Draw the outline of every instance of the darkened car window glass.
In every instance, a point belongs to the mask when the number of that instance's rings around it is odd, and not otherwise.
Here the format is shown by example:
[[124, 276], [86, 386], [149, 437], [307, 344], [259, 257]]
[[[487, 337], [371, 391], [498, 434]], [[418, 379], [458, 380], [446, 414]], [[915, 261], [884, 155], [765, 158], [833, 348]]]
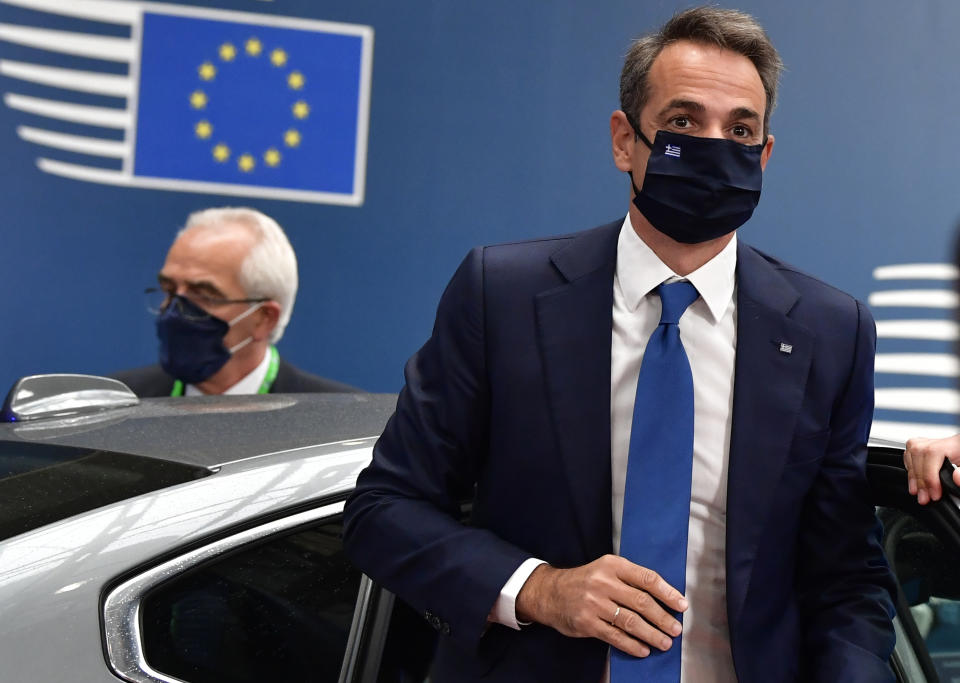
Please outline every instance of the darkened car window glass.
[[191, 683], [336, 682], [340, 673], [359, 589], [360, 573], [351, 567], [342, 551], [340, 516], [309, 528], [238, 551], [167, 582], [146, 597], [141, 608], [145, 658], [153, 669]]
[[910, 615], [929, 653], [934, 666], [941, 681], [960, 681], [960, 551], [944, 543], [917, 518], [898, 510], [882, 509], [879, 513], [885, 528], [885, 549], [910, 609]]
[[204, 468], [145, 457], [97, 450], [82, 449], [46, 444], [0, 441], [0, 540], [106, 505], [208, 475], [210, 471]]

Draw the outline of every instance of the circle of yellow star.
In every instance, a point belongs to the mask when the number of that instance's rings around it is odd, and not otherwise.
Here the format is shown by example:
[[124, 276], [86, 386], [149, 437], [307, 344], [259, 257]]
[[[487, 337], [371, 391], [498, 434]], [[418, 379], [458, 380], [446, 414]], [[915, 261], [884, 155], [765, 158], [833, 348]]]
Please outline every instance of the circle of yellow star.
[[230, 43], [225, 43], [220, 46], [219, 51], [219, 55], [221, 60], [228, 62], [233, 60], [236, 56], [237, 52], [235, 46]]
[[286, 146], [291, 148], [298, 147], [301, 141], [301, 136], [300, 132], [295, 129], [290, 129], [285, 132], [284, 137], [284, 142]]
[[286, 53], [283, 49], [277, 48], [270, 53], [270, 60], [273, 65], [277, 67], [283, 67], [287, 62], [288, 57]]
[[241, 171], [247, 173], [251, 172], [255, 167], [256, 163], [254, 157], [249, 154], [242, 154], [238, 159], [238, 166]]
[[195, 109], [203, 109], [206, 107], [208, 100], [207, 96], [202, 90], [197, 90], [190, 94], [190, 104]]
[[294, 117], [300, 119], [304, 119], [308, 117], [310, 110], [309, 106], [304, 100], [300, 100], [293, 104], [292, 110]]
[[287, 79], [288, 85], [291, 89], [296, 90], [302, 89], [305, 83], [305, 79], [301, 72], [297, 71], [292, 71], [289, 75]]
[[213, 131], [213, 127], [207, 120], [200, 120], [195, 126], [195, 133], [198, 138], [203, 139], [207, 139], [211, 137]]
[[223, 143], [218, 143], [213, 149], [213, 156], [216, 161], [220, 163], [226, 162], [229, 158], [231, 153], [229, 147]]
[[263, 47], [261, 41], [253, 36], [245, 42], [245, 50], [247, 54], [254, 57], [258, 57], [262, 53]]
[[268, 166], [273, 167], [278, 166], [282, 158], [280, 152], [275, 148], [269, 148], [264, 154], [264, 161]]
[[198, 69], [199, 75], [202, 80], [209, 81], [213, 80], [216, 74], [216, 67], [212, 63], [208, 62], [204, 62]]

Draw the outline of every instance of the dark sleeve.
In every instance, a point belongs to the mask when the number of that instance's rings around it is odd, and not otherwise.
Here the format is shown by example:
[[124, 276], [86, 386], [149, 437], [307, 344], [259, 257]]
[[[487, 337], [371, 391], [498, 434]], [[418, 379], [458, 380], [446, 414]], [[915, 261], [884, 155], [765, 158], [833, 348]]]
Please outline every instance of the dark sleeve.
[[305, 371], [295, 366], [281, 358], [276, 380], [270, 389], [270, 393], [362, 393], [362, 390], [347, 384], [316, 375]]
[[441, 298], [431, 338], [408, 362], [405, 369], [406, 383], [399, 396], [396, 411], [374, 449], [372, 464], [360, 474], [355, 492], [347, 502], [345, 514], [345, 548], [354, 564], [430, 619], [440, 632], [472, 647], [477, 645], [486, 625], [486, 618], [509, 576], [529, 555], [487, 530], [465, 526], [459, 520], [460, 502], [470, 498], [488, 450], [489, 392], [484, 345], [483, 250], [475, 248], [462, 263]]
[[804, 632], [804, 681], [870, 683], [895, 680], [887, 661], [895, 644], [892, 595], [897, 588], [880, 546], [881, 532], [866, 480], [867, 443], [874, 405], [873, 373], [876, 336], [874, 321], [864, 306], [857, 301], [858, 328], [855, 355], [846, 388], [833, 408], [830, 439], [819, 475], [805, 501], [801, 519], [798, 577], [798, 593]]
[[140, 398], [150, 398], [170, 396], [174, 383], [174, 379], [165, 373], [159, 365], [155, 365], [125, 370], [114, 373], [108, 376], [124, 383]]

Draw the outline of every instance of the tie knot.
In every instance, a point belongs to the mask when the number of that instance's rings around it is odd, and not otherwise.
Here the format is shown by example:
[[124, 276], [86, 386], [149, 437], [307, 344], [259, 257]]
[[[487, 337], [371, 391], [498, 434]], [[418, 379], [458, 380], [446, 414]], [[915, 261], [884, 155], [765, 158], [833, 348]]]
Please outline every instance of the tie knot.
[[660, 324], [677, 324], [687, 307], [699, 297], [697, 290], [689, 281], [679, 281], [673, 283], [661, 284], [657, 290], [662, 302], [662, 312]]

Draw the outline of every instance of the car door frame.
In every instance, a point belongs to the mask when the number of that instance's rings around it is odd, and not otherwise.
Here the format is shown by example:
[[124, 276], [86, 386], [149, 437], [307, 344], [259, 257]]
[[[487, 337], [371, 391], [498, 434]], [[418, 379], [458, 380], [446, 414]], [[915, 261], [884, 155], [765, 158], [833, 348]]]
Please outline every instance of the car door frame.
[[[960, 551], [960, 488], [955, 485], [952, 479], [953, 467], [946, 462], [940, 472], [944, 495], [940, 500], [921, 506], [913, 495], [909, 495], [907, 473], [903, 463], [903, 445], [873, 439], [868, 451], [867, 476], [875, 505], [895, 509], [915, 517], [935, 533], [941, 541]], [[908, 602], [898, 583], [898, 595], [894, 596], [897, 613], [895, 625], [897, 632], [897, 645], [891, 658], [891, 664], [898, 676], [898, 680], [911, 683], [922, 680], [932, 683], [939, 681], [933, 662], [910, 611]], [[915, 674], [918, 667], [924, 678], [919, 680]]]

